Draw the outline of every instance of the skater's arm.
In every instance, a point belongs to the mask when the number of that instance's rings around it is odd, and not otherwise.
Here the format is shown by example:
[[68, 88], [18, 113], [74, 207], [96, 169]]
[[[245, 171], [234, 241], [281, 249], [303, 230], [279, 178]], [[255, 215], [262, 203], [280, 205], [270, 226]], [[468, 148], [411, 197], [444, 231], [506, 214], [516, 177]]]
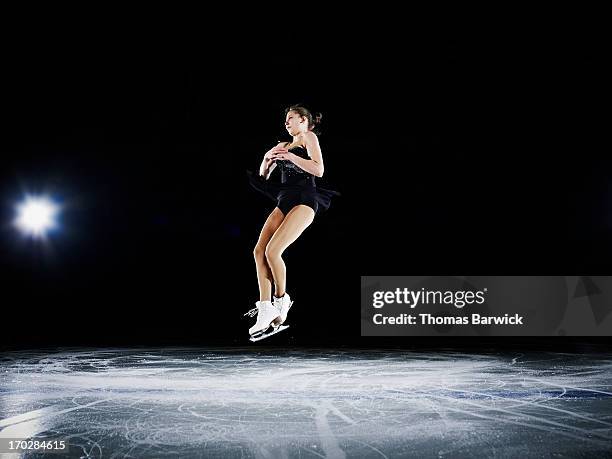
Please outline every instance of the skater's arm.
[[277, 159], [289, 160], [305, 171], [317, 177], [322, 177], [324, 170], [322, 155], [317, 135], [310, 131], [305, 134], [305, 142], [307, 151], [311, 159], [304, 159], [292, 153], [279, 154], [275, 155]]
[[282, 142], [277, 145], [270, 150], [265, 154], [260, 167], [259, 174], [267, 180], [272, 172], [276, 167], [276, 159], [275, 155], [280, 152], [286, 152], [288, 151], [284, 148], [287, 144], [287, 142]]
[[275, 162], [273, 161], [268, 161], [264, 158], [260, 167], [260, 176], [261, 176], [267, 180], [270, 176], [272, 172], [277, 166]]

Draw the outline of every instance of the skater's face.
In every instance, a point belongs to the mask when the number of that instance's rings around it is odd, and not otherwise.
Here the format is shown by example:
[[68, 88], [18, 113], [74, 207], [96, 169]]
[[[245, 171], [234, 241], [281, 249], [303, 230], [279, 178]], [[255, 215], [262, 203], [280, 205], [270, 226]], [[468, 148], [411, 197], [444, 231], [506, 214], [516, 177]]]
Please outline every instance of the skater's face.
[[301, 132], [306, 132], [308, 129], [308, 122], [306, 118], [301, 116], [297, 113], [293, 111], [287, 113], [285, 120], [285, 127], [289, 133], [293, 136], [297, 135]]

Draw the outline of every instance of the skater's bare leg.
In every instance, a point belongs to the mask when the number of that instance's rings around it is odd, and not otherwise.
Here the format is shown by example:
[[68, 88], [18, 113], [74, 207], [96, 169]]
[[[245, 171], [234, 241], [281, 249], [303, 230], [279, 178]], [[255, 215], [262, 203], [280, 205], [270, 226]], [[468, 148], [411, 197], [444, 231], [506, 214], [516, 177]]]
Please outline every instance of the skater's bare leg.
[[255, 247], [254, 252], [260, 296], [260, 301], [271, 301], [272, 292], [273, 276], [265, 254], [268, 243], [285, 218], [280, 209], [275, 208], [268, 217], [261, 231], [258, 242]]
[[281, 297], [285, 294], [286, 282], [286, 267], [284, 262], [281, 257], [285, 249], [297, 239], [302, 233], [313, 221], [315, 214], [314, 210], [310, 207], [305, 205], [299, 205], [290, 210], [268, 243], [265, 250], [265, 256], [272, 273], [275, 286], [275, 297]]

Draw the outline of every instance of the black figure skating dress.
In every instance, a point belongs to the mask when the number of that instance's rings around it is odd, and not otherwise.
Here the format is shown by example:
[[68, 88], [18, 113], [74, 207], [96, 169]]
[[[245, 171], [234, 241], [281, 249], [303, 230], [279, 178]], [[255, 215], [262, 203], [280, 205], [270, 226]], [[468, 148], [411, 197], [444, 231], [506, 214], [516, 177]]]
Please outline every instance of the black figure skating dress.
[[[319, 187], [315, 184], [315, 176], [305, 171], [289, 160], [280, 160], [275, 163], [281, 172], [281, 183], [268, 180], [256, 173], [247, 170], [250, 184], [257, 190], [275, 201], [281, 212], [285, 215], [294, 207], [301, 204], [309, 206], [317, 213], [329, 209], [332, 196], [340, 196], [339, 192]], [[310, 159], [306, 149], [300, 145], [287, 150], [305, 159]]]

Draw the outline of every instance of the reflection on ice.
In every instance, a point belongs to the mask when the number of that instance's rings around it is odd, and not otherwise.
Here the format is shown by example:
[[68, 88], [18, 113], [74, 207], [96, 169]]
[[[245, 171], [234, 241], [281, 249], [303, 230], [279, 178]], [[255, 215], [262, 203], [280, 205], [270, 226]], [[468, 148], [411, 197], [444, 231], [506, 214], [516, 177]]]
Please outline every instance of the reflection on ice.
[[612, 359], [605, 355], [539, 354], [468, 354], [446, 351], [419, 352], [399, 351], [320, 351], [208, 349], [125, 349], [79, 350], [65, 349], [50, 353], [24, 352], [6, 353], [0, 360], [0, 437], [68, 437], [74, 457], [406, 457], [480, 455], [535, 456], [555, 452], [566, 454], [602, 453], [612, 448]]

